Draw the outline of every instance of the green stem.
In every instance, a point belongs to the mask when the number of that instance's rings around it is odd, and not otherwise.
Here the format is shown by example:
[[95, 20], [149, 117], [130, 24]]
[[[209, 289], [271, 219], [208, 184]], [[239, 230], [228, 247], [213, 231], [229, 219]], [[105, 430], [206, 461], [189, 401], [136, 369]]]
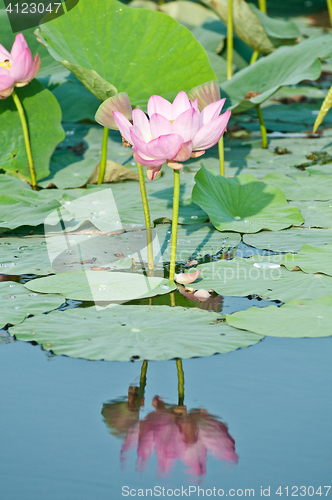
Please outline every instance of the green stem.
[[144, 175], [143, 167], [137, 163], [141, 195], [143, 204], [143, 208], [145, 221], [147, 237], [148, 266], [149, 271], [153, 271], [154, 266], [152, 239], [151, 222], [148, 202], [145, 182]]
[[232, 7], [232, 0], [228, 0], [228, 10], [227, 31], [227, 78], [228, 80], [232, 78], [232, 67], [233, 45], [233, 28]]
[[[258, 0], [259, 8], [260, 10], [266, 14], [267, 12], [266, 4], [266, 0]], [[327, 0], [329, 1], [331, 0]]]
[[170, 295], [170, 305], [173, 307], [177, 306], [176, 305], [175, 296], [175, 292], [171, 292]]
[[265, 149], [267, 148], [267, 134], [263, 116], [260, 106], [258, 105], [256, 108], [260, 124], [262, 139], [262, 148]]
[[174, 170], [174, 181], [173, 202], [173, 206], [172, 227], [171, 244], [170, 267], [169, 280], [174, 281], [175, 273], [176, 254], [177, 240], [178, 211], [179, 211], [180, 186], [180, 170]]
[[148, 362], [145, 359], [142, 364], [140, 378], [140, 384], [138, 392], [138, 396], [137, 401], [139, 407], [140, 405], [140, 401], [143, 399], [146, 385], [147, 375]]
[[36, 178], [33, 163], [28, 128], [25, 116], [23, 107], [14, 89], [12, 95], [15, 104], [18, 111], [21, 122], [25, 144], [28, 161], [30, 172], [31, 180], [31, 184], [34, 190], [37, 185]]
[[222, 136], [219, 141], [218, 144], [219, 160], [220, 168], [220, 175], [224, 177], [225, 173], [224, 158], [224, 145], [223, 136]]
[[332, 27], [332, 0], [327, 0], [327, 5], [330, 19], [330, 23]]
[[254, 64], [256, 61], [259, 54], [259, 51], [257, 50], [255, 50], [252, 55], [250, 62], [250, 65]]
[[104, 126], [102, 145], [101, 159], [100, 163], [99, 174], [97, 184], [99, 185], [103, 183], [105, 174], [107, 158], [107, 150], [108, 132], [108, 128]]
[[181, 359], [177, 359], [176, 362], [178, 378], [178, 404], [179, 406], [183, 406], [184, 402], [184, 373]]

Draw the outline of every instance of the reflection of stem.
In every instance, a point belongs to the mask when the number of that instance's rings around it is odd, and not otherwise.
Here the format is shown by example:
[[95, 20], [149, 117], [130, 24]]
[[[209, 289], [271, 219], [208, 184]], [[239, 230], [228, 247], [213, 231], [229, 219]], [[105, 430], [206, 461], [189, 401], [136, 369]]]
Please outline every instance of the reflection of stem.
[[170, 303], [172, 307], [176, 306], [175, 297], [175, 292], [171, 292], [170, 295]]
[[176, 254], [177, 238], [178, 213], [179, 209], [180, 187], [180, 170], [174, 170], [174, 181], [173, 204], [172, 228], [171, 241], [171, 248], [170, 263], [170, 267], [169, 280], [174, 281], [175, 273]]
[[259, 8], [260, 10], [266, 14], [267, 12], [266, 4], [266, 0], [258, 0]]
[[143, 205], [147, 237], [147, 243], [148, 263], [148, 267], [149, 271], [152, 271], [154, 267], [153, 254], [152, 239], [151, 222], [148, 202], [146, 188], [145, 184], [143, 167], [137, 163], [137, 166], [139, 178], [140, 188]]
[[267, 134], [263, 116], [260, 106], [259, 105], [256, 107], [260, 124], [262, 139], [262, 147], [263, 149], [267, 148]]
[[100, 164], [99, 174], [97, 183], [98, 185], [103, 183], [105, 174], [107, 157], [107, 150], [108, 132], [108, 128], [104, 127], [102, 144], [102, 148]]
[[228, 80], [232, 78], [232, 66], [233, 44], [233, 29], [232, 8], [232, 0], [228, 0], [228, 10], [227, 31], [227, 78]]
[[220, 175], [223, 176], [225, 175], [224, 166], [224, 147], [223, 136], [222, 136], [219, 141], [218, 144], [219, 160], [220, 168]]
[[12, 95], [15, 104], [18, 111], [22, 127], [26, 150], [29, 165], [31, 180], [31, 184], [34, 190], [37, 184], [36, 182], [36, 178], [33, 163], [28, 128], [25, 116], [23, 107], [14, 89]]
[[257, 50], [255, 50], [252, 55], [250, 62], [250, 65], [254, 64], [256, 61], [259, 54], [259, 51]]
[[184, 374], [183, 370], [182, 361], [181, 359], [177, 359], [176, 362], [178, 378], [178, 405], [181, 406], [184, 404]]
[[137, 404], [139, 408], [141, 406], [140, 403], [143, 398], [144, 398], [145, 386], [146, 386], [148, 362], [145, 359], [142, 364], [140, 378], [140, 384], [138, 392]]

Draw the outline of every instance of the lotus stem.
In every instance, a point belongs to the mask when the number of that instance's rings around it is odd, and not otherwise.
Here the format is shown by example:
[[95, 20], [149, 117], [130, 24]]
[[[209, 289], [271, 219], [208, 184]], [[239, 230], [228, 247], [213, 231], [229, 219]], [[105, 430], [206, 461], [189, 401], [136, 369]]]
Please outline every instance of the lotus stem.
[[138, 171], [140, 188], [143, 205], [144, 216], [145, 220], [147, 239], [148, 266], [148, 270], [151, 272], [154, 267], [152, 239], [151, 221], [147, 196], [143, 167], [137, 163], [137, 167]]
[[[266, 1], [267, 0], [258, 0], [259, 8], [263, 13], [267, 14]], [[328, 2], [331, 0], [327, 0]]]
[[178, 378], [178, 404], [179, 406], [183, 406], [184, 402], [184, 373], [181, 359], [177, 359], [176, 362]]
[[102, 144], [102, 148], [100, 165], [98, 179], [97, 184], [99, 185], [103, 183], [105, 174], [107, 158], [107, 150], [108, 132], [108, 128], [104, 127]]
[[172, 307], [175, 307], [176, 305], [175, 296], [175, 292], [171, 292], [170, 295], [170, 303]]
[[227, 31], [227, 78], [228, 80], [232, 78], [232, 68], [233, 46], [233, 26], [232, 5], [232, 0], [228, 0], [228, 10]]
[[178, 211], [179, 211], [180, 186], [180, 170], [174, 170], [174, 180], [173, 203], [173, 210], [172, 223], [171, 246], [170, 267], [169, 280], [174, 281], [175, 273], [176, 254], [177, 240]]
[[267, 134], [263, 116], [260, 106], [259, 104], [256, 108], [260, 124], [262, 139], [262, 148], [265, 149], [267, 148]]
[[31, 181], [31, 185], [34, 190], [36, 189], [37, 185], [32, 156], [28, 128], [24, 112], [24, 110], [19, 98], [14, 89], [11, 95], [12, 95], [15, 104], [19, 115], [22, 127], [26, 150], [28, 161], [30, 171]]
[[220, 175], [224, 177], [225, 173], [224, 158], [224, 146], [223, 135], [218, 142], [219, 161], [220, 167]]
[[259, 53], [259, 51], [257, 50], [255, 50], [252, 55], [250, 62], [250, 65], [254, 64], [256, 61], [258, 57]]
[[66, 0], [63, 1], [61, 0], [62, 6], [64, 10], [65, 15], [67, 12], [67, 7], [65, 3]]
[[140, 401], [144, 398], [144, 394], [146, 385], [147, 375], [148, 362], [145, 359], [142, 364], [140, 378], [140, 383], [138, 392], [138, 396], [137, 401], [139, 407], [140, 405]]
[[327, 5], [330, 19], [331, 27], [332, 25], [332, 0], [327, 0]]

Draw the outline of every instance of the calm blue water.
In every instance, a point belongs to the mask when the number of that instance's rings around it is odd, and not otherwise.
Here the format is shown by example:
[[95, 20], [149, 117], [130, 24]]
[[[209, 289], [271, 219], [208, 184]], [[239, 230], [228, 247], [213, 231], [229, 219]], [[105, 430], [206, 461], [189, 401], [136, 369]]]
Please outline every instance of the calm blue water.
[[[197, 487], [202, 488], [207, 495], [223, 488], [225, 497], [245, 493], [245, 489], [254, 488], [255, 498], [260, 496], [260, 489], [271, 487], [270, 498], [285, 498], [288, 485], [289, 495], [297, 492], [291, 486], [312, 486], [317, 490], [319, 486], [332, 485], [332, 436], [331, 427], [332, 401], [331, 397], [332, 379], [331, 369], [332, 339], [287, 339], [267, 338], [258, 345], [225, 355], [183, 361], [185, 377], [185, 403], [188, 409], [203, 408], [227, 424], [229, 433], [235, 441], [238, 464], [233, 464], [208, 456], [205, 476], [198, 477], [186, 474], [186, 468], [179, 460], [166, 476], [158, 472], [155, 452], [142, 473], [136, 470], [136, 450], [132, 449], [123, 467], [120, 462], [120, 453], [123, 440], [110, 434], [101, 414], [102, 407], [107, 402], [127, 395], [128, 386], [139, 382], [141, 363], [92, 362], [58, 356], [50, 358], [40, 347], [20, 342], [0, 346], [1, 390], [0, 498], [6, 500], [90, 500], [123, 499], [122, 487], [127, 486], [136, 491], [157, 486], [164, 487], [164, 498], [182, 488], [193, 498], [198, 498]], [[141, 411], [141, 419], [154, 410], [150, 403], [156, 394], [169, 404], [177, 404], [177, 375], [175, 361], [149, 363], [144, 407]], [[282, 497], [275, 493], [281, 485]], [[327, 490], [322, 487], [323, 499]], [[326, 498], [332, 498], [331, 490]]]

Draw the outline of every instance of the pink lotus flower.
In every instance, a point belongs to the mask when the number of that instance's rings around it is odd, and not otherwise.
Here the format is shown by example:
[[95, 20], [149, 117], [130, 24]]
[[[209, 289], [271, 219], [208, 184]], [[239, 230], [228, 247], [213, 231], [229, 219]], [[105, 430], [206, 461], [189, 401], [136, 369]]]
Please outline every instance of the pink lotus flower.
[[237, 464], [238, 457], [235, 451], [235, 442], [228, 432], [227, 426], [203, 409], [195, 409], [188, 412], [185, 406], [166, 405], [157, 395], [152, 402], [157, 411], [151, 412], [142, 420], [135, 423], [129, 430], [121, 451], [121, 459], [125, 461], [125, 453], [130, 449], [137, 446], [138, 463], [137, 461], [138, 470], [144, 469], [150, 456], [156, 450], [158, 465], [161, 473], [167, 473], [178, 459], [189, 467], [188, 473], [198, 476], [206, 474], [206, 462], [208, 452], [218, 459], [225, 460]]
[[0, 47], [0, 99], [3, 99], [11, 95], [14, 89], [14, 86], [19, 87], [27, 85], [38, 73], [40, 65], [40, 59], [38, 54], [33, 58], [30, 50], [28, 47], [23, 34], [17, 34], [10, 54], [1, 44]]
[[183, 168], [182, 162], [187, 160], [191, 157], [197, 157], [203, 155], [205, 150], [215, 145], [219, 140], [225, 131], [231, 112], [230, 110], [220, 115], [225, 99], [221, 99], [208, 105], [200, 112], [198, 108], [198, 100], [190, 101], [185, 92], [181, 91], [176, 97], [172, 104], [163, 98], [155, 95], [148, 100], [148, 117], [141, 109], [134, 109], [132, 113], [133, 124], [120, 111], [113, 111], [114, 120], [124, 139], [132, 145], [136, 162], [147, 167], [147, 177], [152, 181], [158, 174], [165, 161], [171, 169], [179, 170]]

